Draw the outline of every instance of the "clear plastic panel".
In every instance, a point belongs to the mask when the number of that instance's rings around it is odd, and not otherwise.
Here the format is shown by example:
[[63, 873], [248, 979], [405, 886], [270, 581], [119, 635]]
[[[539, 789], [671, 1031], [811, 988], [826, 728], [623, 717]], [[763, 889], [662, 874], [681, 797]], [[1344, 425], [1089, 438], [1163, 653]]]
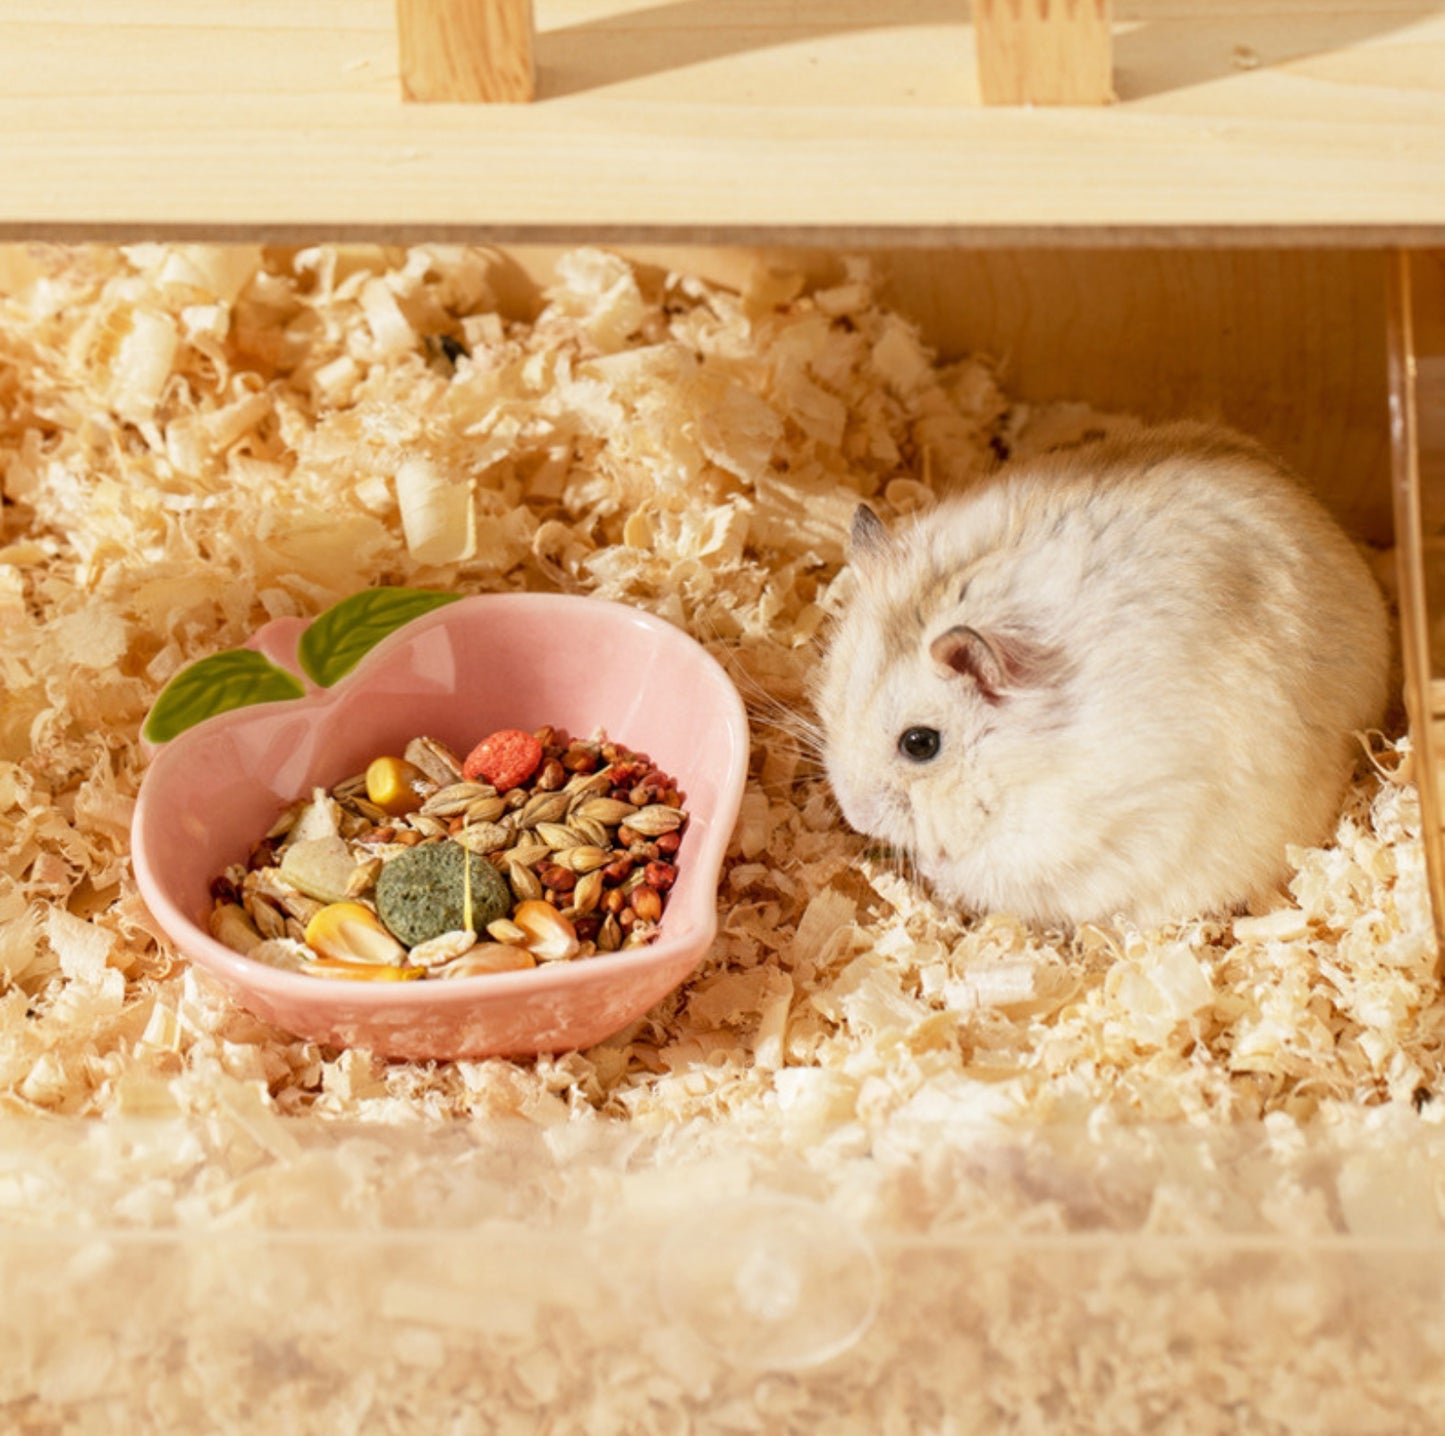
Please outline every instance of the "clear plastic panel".
[[486, 1124], [368, 1130], [278, 1119], [255, 1112], [236, 1122], [11, 1123], [0, 1129], [0, 1251], [7, 1291], [0, 1313], [0, 1406], [6, 1432], [480, 1432], [1079, 1433], [1436, 1433], [1445, 1403], [1445, 1130], [1371, 1119], [1348, 1131], [1046, 1128], [1010, 1134], [940, 1130], [908, 1161], [877, 1151], [826, 1157], [730, 1137], [686, 1153], [607, 1124], [542, 1130]]

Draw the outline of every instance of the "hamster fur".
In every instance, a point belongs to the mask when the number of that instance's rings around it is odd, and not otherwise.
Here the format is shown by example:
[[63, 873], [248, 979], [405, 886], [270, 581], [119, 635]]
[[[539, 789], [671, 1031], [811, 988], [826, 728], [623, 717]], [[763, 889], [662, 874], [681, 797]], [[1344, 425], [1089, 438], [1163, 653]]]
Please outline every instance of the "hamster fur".
[[1362, 556], [1321, 505], [1249, 439], [1201, 424], [1139, 429], [1006, 467], [976, 491], [940, 504], [890, 533], [866, 506], [855, 517], [850, 557], [857, 587], [840, 617], [815, 689], [829, 779], [848, 823], [903, 852], [941, 901], [973, 911], [1008, 910], [1038, 924], [1069, 925], [1121, 916], [1145, 925], [1223, 911], [1273, 890], [1287, 873], [1286, 846], [1327, 838], [1358, 752], [1353, 734], [1383, 721], [1390, 663], [1387, 609]]

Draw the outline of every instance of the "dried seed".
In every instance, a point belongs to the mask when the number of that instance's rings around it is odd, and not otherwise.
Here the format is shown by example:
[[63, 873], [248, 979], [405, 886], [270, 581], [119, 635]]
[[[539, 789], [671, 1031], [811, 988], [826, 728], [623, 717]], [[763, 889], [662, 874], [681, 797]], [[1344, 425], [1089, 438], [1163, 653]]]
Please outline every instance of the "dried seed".
[[373, 857], [363, 861], [357, 865], [347, 886], [345, 897], [350, 898], [358, 897], [373, 887], [383, 865], [383, 860], [379, 857]]
[[531, 969], [536, 966], [536, 960], [531, 953], [521, 946], [498, 943], [483, 943], [472, 947], [468, 952], [433, 970], [430, 975], [436, 978], [449, 979], [487, 975], [500, 972]]
[[312, 955], [304, 944], [289, 938], [262, 941], [247, 953], [252, 959], [283, 970], [306, 971], [312, 966]]
[[361, 771], [334, 785], [330, 791], [332, 798], [343, 803], [352, 801], [359, 797], [364, 798], [367, 791], [367, 782], [366, 771]]
[[525, 841], [503, 851], [502, 857], [505, 864], [517, 863], [530, 868], [547, 857], [551, 851], [544, 842]]
[[670, 889], [676, 881], [677, 871], [676, 866], [658, 861], [652, 861], [647, 863], [644, 869], [644, 881], [652, 888], [660, 892]]
[[264, 836], [268, 839], [272, 839], [282, 837], [289, 833], [306, 805], [304, 802], [292, 804], [283, 811]]
[[209, 918], [209, 929], [212, 936], [233, 950], [243, 954], [249, 954], [263, 942], [262, 935], [244, 908], [232, 901], [213, 908]]
[[520, 863], [514, 861], [507, 864], [506, 877], [513, 894], [519, 902], [541, 899], [545, 890], [532, 869]]
[[449, 835], [448, 824], [432, 816], [420, 813], [416, 813], [411, 815], [408, 821], [411, 827], [424, 837], [444, 837]]
[[632, 894], [631, 904], [634, 912], [640, 921], [654, 923], [662, 916], [662, 896], [653, 888], [644, 884], [638, 887]]
[[459, 782], [444, 787], [429, 796], [421, 805], [420, 812], [440, 818], [452, 817], [469, 811], [471, 805], [480, 799], [496, 799], [496, 790], [487, 785], [467, 782]]
[[605, 890], [600, 900], [601, 909], [607, 914], [614, 916], [620, 913], [627, 904], [627, 898], [620, 888], [613, 888]]
[[528, 827], [539, 826], [544, 823], [554, 824], [566, 816], [570, 800], [567, 795], [559, 792], [538, 794], [529, 800], [521, 810], [519, 820], [522, 825]]
[[385, 825], [389, 823], [392, 816], [386, 809], [364, 798], [354, 798], [347, 801], [347, 807], [352, 810], [355, 817], [370, 825]]
[[604, 881], [611, 885], [622, 884], [631, 873], [635, 865], [635, 861], [629, 854], [621, 854], [605, 865], [601, 870], [604, 876]]
[[494, 823], [507, 812], [507, 800], [501, 795], [493, 793], [488, 796], [477, 798], [465, 808], [465, 817], [468, 824], [481, 823]]
[[535, 778], [535, 786], [541, 791], [552, 792], [562, 789], [567, 779], [567, 772], [556, 758], [549, 758], [544, 761], [541, 771]]
[[627, 934], [622, 943], [622, 948], [627, 949], [637, 948], [645, 945], [651, 941], [653, 934], [652, 928], [648, 926], [637, 925]]
[[432, 968], [456, 959], [476, 946], [477, 934], [467, 928], [445, 932], [414, 946], [410, 951], [409, 960], [415, 965], [427, 968]]
[[576, 813], [578, 817], [590, 819], [611, 826], [615, 826], [632, 818], [637, 811], [632, 804], [606, 797], [595, 797], [577, 806]]
[[652, 804], [638, 810], [628, 821], [628, 825], [636, 832], [646, 837], [655, 837], [663, 833], [674, 831], [682, 825], [686, 816], [680, 809], [662, 804]]
[[598, 821], [580, 817], [574, 814], [568, 817], [567, 824], [584, 840], [584, 844], [608, 850], [612, 844], [612, 836], [606, 826]]
[[583, 845], [581, 837], [568, 826], [552, 822], [538, 822], [535, 830], [538, 838], [552, 850], [565, 849]]
[[355, 902], [339, 902], [326, 905], [315, 914], [305, 928], [305, 943], [322, 957], [340, 962], [370, 963], [398, 966], [406, 961], [407, 951], [384, 927], [371, 909]]
[[656, 840], [656, 846], [659, 854], [669, 858], [675, 855], [679, 850], [682, 836], [678, 830], [659, 835]]
[[526, 934], [522, 929], [509, 919], [501, 918], [487, 925], [486, 932], [499, 943], [518, 945], [525, 942]]
[[285, 915], [269, 902], [253, 893], [245, 895], [243, 902], [244, 909], [263, 939], [278, 939], [286, 937]]
[[604, 891], [602, 875], [598, 869], [587, 873], [578, 880], [573, 891], [573, 905], [579, 914], [590, 914], [597, 908]]
[[623, 935], [620, 925], [616, 916], [610, 914], [604, 919], [596, 939], [598, 950], [602, 952], [614, 952], [621, 946]]
[[580, 844], [571, 848], [555, 851], [554, 862], [576, 874], [589, 874], [607, 864], [611, 859], [611, 854], [608, 849], [594, 845]]
[[426, 774], [429, 779], [440, 786], [446, 786], [458, 782], [462, 777], [462, 764], [460, 758], [443, 743], [428, 737], [418, 737], [408, 743], [403, 755], [405, 759]]
[[557, 894], [570, 893], [577, 883], [576, 874], [556, 863], [546, 863], [537, 868], [537, 876], [546, 888]]
[[576, 955], [579, 945], [575, 930], [554, 906], [544, 901], [523, 901], [514, 913], [512, 920], [527, 936], [527, 949], [540, 961], [564, 961]]
[[606, 792], [611, 786], [611, 768], [605, 768], [592, 773], [576, 773], [569, 779], [563, 790], [573, 796], [574, 806], [590, 798]]
[[247, 875], [243, 884], [243, 892], [252, 893], [267, 900], [283, 914], [298, 918], [305, 923], [322, 903], [308, 896], [291, 883], [287, 875], [279, 868], [262, 868]]
[[480, 822], [466, 826], [453, 839], [469, 851], [482, 854], [488, 854], [504, 848], [516, 837], [511, 825], [492, 822]]

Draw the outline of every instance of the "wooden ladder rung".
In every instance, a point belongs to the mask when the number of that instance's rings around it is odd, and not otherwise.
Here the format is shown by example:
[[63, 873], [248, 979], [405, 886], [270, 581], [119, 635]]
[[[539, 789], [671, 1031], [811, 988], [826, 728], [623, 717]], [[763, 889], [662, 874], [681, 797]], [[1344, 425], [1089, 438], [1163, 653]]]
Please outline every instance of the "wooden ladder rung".
[[[1110, 0], [972, 0], [980, 93], [986, 104], [1099, 105], [1113, 100]], [[428, 102], [526, 102], [536, 97], [533, 0], [396, 0], [401, 84], [404, 99]]]
[[527, 102], [535, 96], [534, 21], [532, 0], [396, 0], [401, 87], [404, 100], [428, 102]]
[[1100, 105], [1114, 100], [1110, 0], [972, 0], [980, 91], [985, 104]]

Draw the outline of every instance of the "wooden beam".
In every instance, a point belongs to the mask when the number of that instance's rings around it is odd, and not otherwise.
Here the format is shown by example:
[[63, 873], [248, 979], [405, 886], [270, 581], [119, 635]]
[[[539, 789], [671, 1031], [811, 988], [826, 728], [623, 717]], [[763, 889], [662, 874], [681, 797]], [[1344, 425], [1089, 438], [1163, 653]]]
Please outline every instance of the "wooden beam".
[[1113, 100], [1110, 0], [972, 0], [980, 91], [986, 105], [1103, 105]]
[[404, 100], [427, 102], [527, 102], [535, 98], [534, 23], [532, 0], [396, 0], [401, 86]]

